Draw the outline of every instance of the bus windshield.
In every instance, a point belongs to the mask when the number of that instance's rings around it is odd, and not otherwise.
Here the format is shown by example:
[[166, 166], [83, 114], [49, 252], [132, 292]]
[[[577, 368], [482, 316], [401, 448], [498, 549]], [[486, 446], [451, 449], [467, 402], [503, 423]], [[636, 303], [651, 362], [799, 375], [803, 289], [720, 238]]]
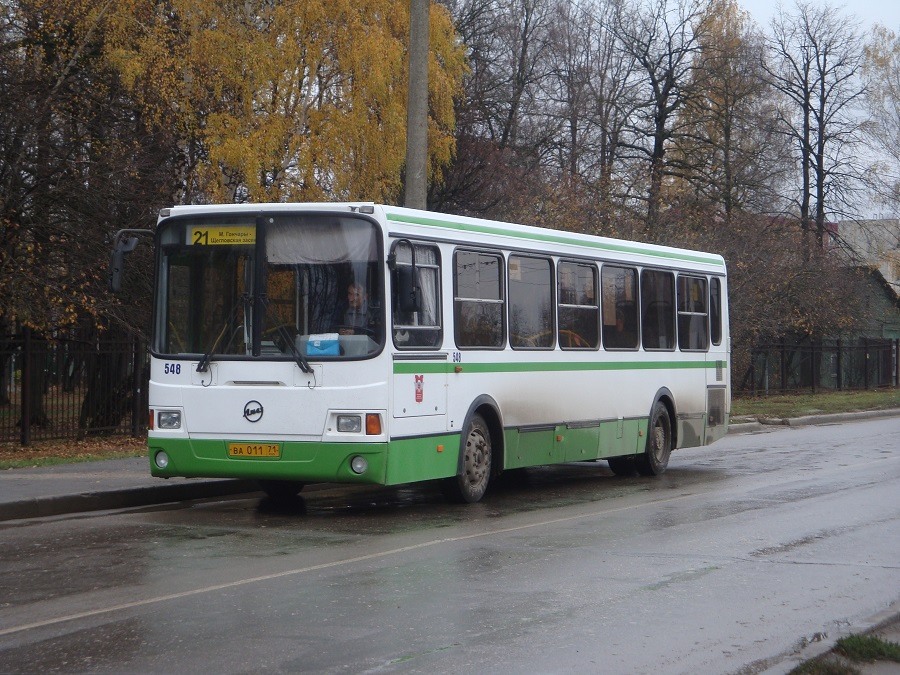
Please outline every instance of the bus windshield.
[[159, 266], [153, 342], [157, 354], [211, 358], [236, 358], [306, 360], [363, 358], [381, 352], [384, 340], [383, 277], [379, 263], [381, 255], [377, 226], [370, 220], [348, 215], [290, 214], [270, 214], [261, 217], [233, 216], [170, 219], [159, 224]]

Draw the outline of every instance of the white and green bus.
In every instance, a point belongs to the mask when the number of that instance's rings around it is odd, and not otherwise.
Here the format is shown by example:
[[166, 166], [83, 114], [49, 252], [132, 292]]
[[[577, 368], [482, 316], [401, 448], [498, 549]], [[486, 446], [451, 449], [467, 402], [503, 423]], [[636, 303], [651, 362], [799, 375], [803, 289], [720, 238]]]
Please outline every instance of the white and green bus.
[[727, 278], [723, 257], [707, 253], [369, 203], [179, 206], [161, 211], [156, 230], [156, 279], [151, 350], [149, 450], [152, 475], [255, 478], [273, 498], [293, 496], [308, 482], [395, 485], [441, 478], [449, 495], [466, 503], [481, 500], [491, 479], [506, 469], [604, 459], [615, 473], [661, 474], [673, 449], [709, 444], [726, 434], [730, 408]]

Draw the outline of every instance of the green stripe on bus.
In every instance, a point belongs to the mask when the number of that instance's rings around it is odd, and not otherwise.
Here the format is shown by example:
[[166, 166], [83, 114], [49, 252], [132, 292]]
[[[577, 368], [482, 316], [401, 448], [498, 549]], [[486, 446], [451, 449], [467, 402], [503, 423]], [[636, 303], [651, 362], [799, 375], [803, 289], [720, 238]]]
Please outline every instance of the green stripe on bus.
[[634, 245], [614, 244], [576, 238], [572, 236], [523, 232], [501, 227], [471, 224], [439, 219], [397, 214], [388, 212], [385, 217], [391, 221], [487, 234], [508, 236], [531, 240], [584, 247], [613, 252], [647, 255], [662, 258], [708, 264], [723, 267], [721, 258], [696, 254], [686, 254], [655, 250]]
[[518, 362], [496, 363], [474, 363], [394, 362], [393, 374], [415, 374], [454, 373], [458, 367], [462, 373], [554, 372], [571, 371], [611, 371], [634, 370], [689, 369], [713, 369], [726, 366], [725, 362], [707, 361], [637, 361], [615, 362], [605, 361], [601, 362]]

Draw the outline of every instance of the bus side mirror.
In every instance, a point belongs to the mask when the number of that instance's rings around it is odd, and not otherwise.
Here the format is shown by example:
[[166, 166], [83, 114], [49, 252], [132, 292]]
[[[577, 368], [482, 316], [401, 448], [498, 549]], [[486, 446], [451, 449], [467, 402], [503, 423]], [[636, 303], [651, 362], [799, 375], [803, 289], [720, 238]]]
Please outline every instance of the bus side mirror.
[[[393, 243], [388, 260], [389, 267], [394, 273], [394, 290], [397, 301], [396, 306], [399, 311], [410, 313], [421, 311], [421, 305], [419, 287], [417, 281], [418, 273], [416, 263], [416, 255], [415, 246], [407, 239], [401, 239]], [[403, 245], [408, 246], [410, 251], [411, 266], [397, 264], [397, 249]]]
[[419, 290], [415, 277], [416, 275], [416, 268], [403, 265], [396, 267], [395, 271], [396, 275], [396, 287], [398, 306], [399, 310], [405, 312], [417, 312], [421, 310]]
[[110, 290], [114, 293], [120, 292], [124, 267], [125, 256], [136, 248], [138, 241], [138, 237], [123, 237], [117, 236], [111, 258], [109, 277], [109, 284]]

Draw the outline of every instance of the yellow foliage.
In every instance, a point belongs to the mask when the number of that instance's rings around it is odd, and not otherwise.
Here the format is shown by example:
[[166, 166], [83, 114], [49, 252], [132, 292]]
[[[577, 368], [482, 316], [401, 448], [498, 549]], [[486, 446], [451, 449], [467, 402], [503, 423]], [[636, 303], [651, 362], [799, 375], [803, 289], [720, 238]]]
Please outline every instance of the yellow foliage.
[[[107, 55], [128, 88], [144, 107], [149, 121], [180, 133], [187, 145], [199, 146], [201, 159], [189, 180], [201, 187], [203, 199], [227, 201], [300, 201], [326, 199], [366, 199], [391, 202], [398, 196], [405, 151], [407, 56], [409, 17], [407, 0], [332, 0], [328, 2], [244, 0], [171, 0], [163, 6], [152, 0], [122, 0], [107, 19]], [[466, 60], [445, 7], [431, 6], [431, 32], [429, 153], [433, 177], [453, 154], [453, 98], [460, 95]]]

